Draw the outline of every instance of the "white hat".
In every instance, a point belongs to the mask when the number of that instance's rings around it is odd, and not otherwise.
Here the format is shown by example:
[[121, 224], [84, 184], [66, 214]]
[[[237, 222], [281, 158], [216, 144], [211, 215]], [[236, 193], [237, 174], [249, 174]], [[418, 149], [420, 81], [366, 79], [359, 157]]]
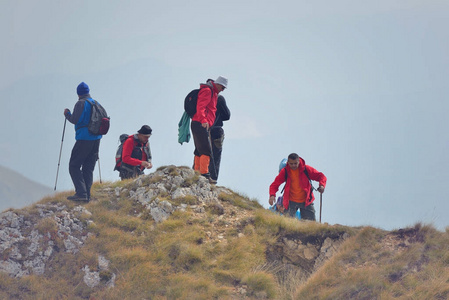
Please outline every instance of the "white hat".
[[228, 80], [228, 79], [221, 76], [219, 76], [215, 81], [216, 84], [219, 84], [225, 87], [226, 88], [227, 88]]

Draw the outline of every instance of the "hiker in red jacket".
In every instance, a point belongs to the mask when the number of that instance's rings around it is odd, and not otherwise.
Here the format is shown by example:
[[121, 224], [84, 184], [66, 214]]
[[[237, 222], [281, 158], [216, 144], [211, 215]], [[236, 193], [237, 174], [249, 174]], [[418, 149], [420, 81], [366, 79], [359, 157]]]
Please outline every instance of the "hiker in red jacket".
[[312, 180], [319, 182], [318, 192], [323, 193], [325, 189], [327, 179], [325, 175], [307, 164], [306, 166], [304, 159], [300, 158], [295, 152], [289, 155], [286, 167], [281, 170], [273, 182], [270, 186], [269, 191], [270, 196], [269, 203], [272, 206], [275, 201], [276, 193], [279, 187], [282, 183], [286, 182], [283, 197], [283, 205], [289, 216], [294, 217], [298, 209], [300, 209], [301, 219], [316, 221], [314, 205], [313, 203], [314, 198], [311, 181]]
[[212, 183], [216, 183], [216, 181], [211, 178], [209, 170], [210, 159], [212, 152], [210, 138], [210, 133], [209, 131], [215, 121], [217, 100], [218, 94], [224, 90], [227, 86], [228, 81], [226, 78], [219, 76], [216, 81], [210, 80], [205, 84], [201, 84], [197, 100], [197, 109], [195, 114], [192, 119], [191, 128], [195, 146], [194, 157], [194, 170], [198, 170], [204, 176]]
[[119, 175], [122, 180], [139, 176], [144, 174], [143, 170], [152, 168], [152, 158], [149, 143], [149, 139], [151, 135], [152, 131], [151, 127], [147, 125], [143, 125], [140, 130], [138, 130], [137, 134], [129, 135], [123, 144], [122, 157], [122, 161], [119, 167], [120, 175]]

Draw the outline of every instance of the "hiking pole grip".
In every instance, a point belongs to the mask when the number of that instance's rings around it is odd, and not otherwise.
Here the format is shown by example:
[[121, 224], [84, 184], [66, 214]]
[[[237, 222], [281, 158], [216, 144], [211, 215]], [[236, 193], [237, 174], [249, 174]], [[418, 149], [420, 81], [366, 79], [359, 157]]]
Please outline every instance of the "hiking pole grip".
[[64, 123], [62, 136], [60, 150], [58, 162], [56, 177], [54, 190], [56, 191], [57, 182], [59, 170], [61, 156], [63, 143], [67, 119], [65, 117], [64, 119]]
[[322, 207], [322, 193], [320, 193], [320, 217], [319, 220], [321, 224]]

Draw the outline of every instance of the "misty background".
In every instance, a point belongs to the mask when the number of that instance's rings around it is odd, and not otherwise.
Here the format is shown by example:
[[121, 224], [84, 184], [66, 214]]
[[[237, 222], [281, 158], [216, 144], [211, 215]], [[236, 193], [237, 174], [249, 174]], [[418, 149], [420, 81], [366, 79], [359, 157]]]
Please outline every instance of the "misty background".
[[[111, 117], [111, 131], [101, 140], [100, 153], [101, 180], [119, 181], [118, 172], [113, 171], [119, 134], [133, 134], [145, 123], [154, 130], [150, 141], [154, 167], [151, 172], [161, 166], [173, 164], [192, 166], [194, 143], [177, 144], [178, 124], [183, 112], [183, 101], [187, 93], [209, 78], [223, 76], [229, 79], [228, 88], [222, 93], [231, 111], [231, 120], [224, 123], [225, 139], [218, 183], [257, 200], [268, 208], [268, 188], [277, 174], [280, 161], [292, 152], [298, 153], [307, 163], [325, 174], [329, 180], [323, 197], [322, 222], [354, 226], [369, 225], [390, 230], [422, 222], [431, 223], [441, 230], [449, 225], [448, 172], [448, 125], [449, 35], [449, 2], [445, 1], [306, 1], [182, 1], [13, 1], [0, 1], [0, 35], [2, 42], [0, 61], [0, 127], [0, 165], [9, 168], [42, 185], [54, 188], [64, 124], [63, 108], [72, 110], [77, 100], [76, 87], [82, 80], [90, 86], [91, 96], [104, 106]], [[72, 190], [73, 186], [68, 171], [68, 163], [74, 142], [74, 127], [67, 121], [62, 150], [57, 191]], [[316, 193], [316, 211], [319, 218], [319, 194]], [[93, 179], [99, 180], [98, 164]]]

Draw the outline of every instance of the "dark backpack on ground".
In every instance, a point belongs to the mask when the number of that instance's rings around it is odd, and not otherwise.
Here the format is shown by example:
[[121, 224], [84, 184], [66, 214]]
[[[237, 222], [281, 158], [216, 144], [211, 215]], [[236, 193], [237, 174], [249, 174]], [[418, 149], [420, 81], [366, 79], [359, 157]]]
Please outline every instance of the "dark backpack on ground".
[[110, 126], [110, 118], [107, 114], [106, 110], [103, 108], [99, 102], [94, 100], [92, 101], [86, 99], [91, 105], [91, 115], [89, 123], [87, 127], [89, 132], [94, 135], [103, 135], [107, 134], [108, 131]]
[[122, 161], [122, 155], [123, 145], [126, 140], [129, 136], [128, 134], [121, 134], [119, 138], [120, 143], [117, 150], [115, 159], [116, 161], [115, 168], [114, 166], [114, 171], [120, 171], [120, 169]]
[[[187, 95], [184, 101], [184, 109], [185, 111], [189, 116], [191, 119], [196, 114], [197, 106], [198, 92], [199, 94], [200, 89], [194, 89]], [[212, 86], [208, 84], [209, 88], [211, 89], [212, 95], [213, 97], [213, 90]]]

